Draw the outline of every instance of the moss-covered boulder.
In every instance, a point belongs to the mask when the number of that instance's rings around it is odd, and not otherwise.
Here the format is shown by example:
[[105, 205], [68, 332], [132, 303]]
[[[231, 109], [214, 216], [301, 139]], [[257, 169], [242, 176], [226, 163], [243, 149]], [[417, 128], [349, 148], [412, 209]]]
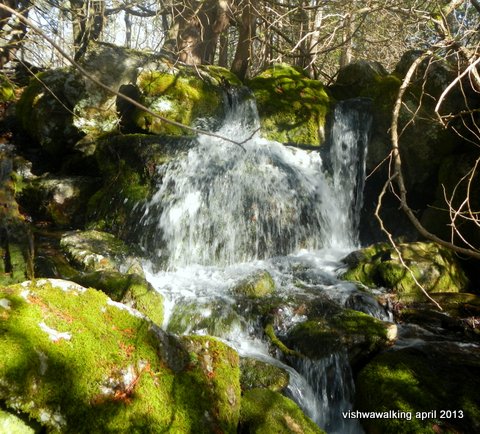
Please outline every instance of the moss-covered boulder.
[[264, 270], [260, 270], [242, 280], [238, 283], [232, 288], [232, 292], [237, 295], [242, 295], [251, 298], [259, 298], [264, 297], [271, 294], [275, 291], [275, 283], [272, 277], [269, 272]]
[[425, 301], [427, 298], [418, 284], [429, 294], [440, 293], [453, 293], [464, 292], [470, 283], [453, 252], [435, 243], [429, 242], [417, 242], [397, 244], [396, 249], [387, 243], [376, 244], [351, 254], [345, 258], [344, 262], [348, 265], [348, 269], [341, 277], [346, 280], [357, 281], [371, 287], [384, 287], [395, 293], [400, 300], [407, 301]]
[[291, 66], [280, 64], [268, 69], [246, 83], [254, 93], [257, 103], [261, 126], [261, 134], [266, 138], [284, 143], [302, 145], [319, 146], [325, 141], [325, 128], [327, 115], [330, 111], [331, 99], [321, 82], [310, 79], [299, 70]]
[[185, 152], [191, 144], [190, 139], [173, 138], [140, 134], [126, 134], [124, 135], [108, 135], [95, 142], [95, 147], [87, 152], [93, 152], [103, 178], [101, 187], [89, 200], [87, 212], [88, 227], [110, 231], [124, 238], [128, 236], [134, 239], [138, 231], [143, 232], [143, 228], [139, 224], [143, 214], [142, 204], [151, 197], [156, 186], [159, 166], [167, 163], [180, 153]]
[[16, 113], [20, 126], [52, 156], [58, 160], [72, 149], [73, 145], [82, 137], [83, 133], [75, 124], [75, 107], [84, 93], [84, 83], [82, 77], [76, 72], [68, 68], [64, 68], [40, 73], [33, 77], [29, 85], [22, 94], [16, 106]]
[[74, 433], [157, 432], [235, 433], [239, 419], [240, 403], [239, 360], [236, 352], [217, 340], [206, 336], [177, 338], [166, 334], [136, 311], [122, 304], [114, 302], [101, 292], [61, 280], [38, 280], [0, 289], [0, 400], [7, 409], [19, 411], [38, 422], [50, 432]]
[[48, 220], [55, 224], [56, 227], [80, 227], [85, 221], [85, 215], [88, 201], [93, 193], [98, 189], [98, 179], [81, 176], [59, 177], [47, 175], [28, 181], [22, 190], [19, 200], [20, 204], [37, 220]]
[[[136, 83], [139, 102], [161, 116], [173, 121], [190, 126], [198, 125], [203, 127], [212, 126], [223, 116], [224, 110], [224, 92], [231, 86], [240, 86], [239, 80], [229, 72], [218, 67], [202, 67], [195, 72], [187, 67], [171, 66], [162, 70], [144, 69], [137, 76]], [[122, 120], [127, 130], [139, 131], [149, 133], [175, 135], [192, 135], [192, 132], [165, 122], [140, 109], [125, 107], [123, 109], [126, 114]]]
[[240, 433], [263, 434], [277, 433], [282, 434], [300, 433], [305, 434], [320, 434], [324, 432], [312, 421], [306, 416], [294, 402], [278, 393], [267, 389], [253, 389], [244, 393], [242, 397]]
[[390, 323], [386, 323], [362, 312], [346, 309], [332, 316], [310, 319], [295, 326], [290, 330], [285, 340], [285, 344], [290, 348], [294, 348], [303, 355], [313, 359], [321, 359], [335, 352], [347, 351], [351, 365], [357, 365], [366, 360], [376, 353], [392, 344], [396, 338], [396, 326]]
[[[76, 143], [82, 139], [78, 146], [81, 151], [86, 143], [94, 144], [96, 138], [106, 133], [119, 132], [142, 132], [181, 135], [193, 135], [190, 131], [169, 124], [136, 107], [82, 75], [72, 67], [39, 73], [33, 78], [20, 99], [16, 112], [20, 125], [51, 155], [58, 158], [72, 151]], [[191, 126], [204, 124], [222, 115], [224, 110], [223, 95], [226, 88], [240, 85], [239, 80], [225, 68], [207, 66], [195, 67], [174, 65], [167, 59], [149, 53], [127, 49], [104, 43], [93, 44], [81, 63], [84, 70], [94, 79], [144, 105], [164, 118]]]
[[265, 388], [277, 392], [281, 392], [288, 386], [290, 377], [288, 372], [286, 370], [263, 361], [247, 357], [240, 360], [241, 376], [241, 387], [243, 391], [258, 388]]
[[60, 246], [71, 263], [83, 271], [97, 271], [104, 270], [108, 271], [135, 272], [142, 274], [142, 269], [137, 259], [132, 255], [127, 245], [122, 241], [109, 233], [92, 230], [86, 231], [73, 231], [67, 232], [61, 237]]
[[363, 419], [362, 421], [368, 433], [383, 433], [387, 434], [406, 433], [471, 432], [477, 432], [480, 428], [480, 404], [478, 398], [480, 371], [480, 355], [477, 348], [463, 348], [459, 345], [431, 343], [387, 352], [376, 357], [359, 374], [356, 384], [356, 406], [358, 410], [378, 412], [403, 412], [401, 417], [382, 417]]
[[158, 325], [162, 325], [163, 319], [163, 305], [164, 301], [162, 295], [157, 292], [148, 282], [144, 277], [136, 273], [125, 274], [115, 271], [102, 270], [88, 273], [78, 273], [71, 277], [71, 280], [85, 287], [92, 287], [102, 291], [108, 295], [112, 300], [124, 303], [124, 304], [137, 310]]
[[5, 409], [0, 407], [0, 432], [4, 433], [13, 434], [41, 434], [41, 426], [37, 423], [12, 410]]

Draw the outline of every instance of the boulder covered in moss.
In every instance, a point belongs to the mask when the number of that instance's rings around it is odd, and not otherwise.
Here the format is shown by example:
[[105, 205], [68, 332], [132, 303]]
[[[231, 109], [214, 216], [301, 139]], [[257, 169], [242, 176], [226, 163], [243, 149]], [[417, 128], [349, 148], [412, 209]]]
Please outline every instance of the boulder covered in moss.
[[92, 287], [102, 291], [108, 295], [112, 300], [122, 303], [137, 310], [158, 325], [162, 325], [163, 320], [164, 302], [163, 296], [155, 290], [143, 276], [136, 273], [124, 274], [116, 271], [106, 270], [101, 270], [88, 273], [78, 273], [71, 277], [71, 280], [86, 287]]
[[[18, 103], [16, 112], [20, 125], [51, 155], [59, 157], [71, 151], [81, 138], [79, 147], [83, 148], [85, 141], [92, 143], [102, 134], [116, 132], [144, 132], [161, 134], [192, 135], [192, 132], [167, 123], [136, 107], [82, 75], [72, 67], [41, 72], [33, 78]], [[224, 108], [223, 94], [227, 88], [240, 86], [239, 80], [227, 70], [219, 67], [202, 66], [197, 68], [172, 64], [169, 60], [160, 56], [103, 43], [93, 44], [81, 62], [84, 69], [92, 78], [101, 82], [116, 92], [120, 92], [142, 104], [164, 118], [190, 126], [194, 126], [222, 116]]]
[[378, 356], [365, 366], [359, 374], [356, 383], [356, 408], [361, 411], [385, 413], [391, 412], [392, 417], [380, 417], [363, 419], [362, 423], [368, 433], [376, 433], [395, 434], [400, 432], [421, 433], [456, 432], [476, 432], [480, 430], [480, 405], [478, 396], [480, 373], [480, 354], [477, 347], [463, 347], [459, 344], [434, 342], [387, 352]]
[[140, 223], [144, 211], [142, 206], [152, 195], [156, 186], [159, 166], [166, 164], [178, 155], [187, 150], [191, 144], [190, 139], [172, 138], [161, 136], [138, 134], [127, 134], [123, 135], [108, 135], [96, 141], [92, 149], [86, 152], [93, 152], [103, 178], [101, 188], [91, 196], [88, 203], [87, 214], [88, 226], [102, 230], [107, 230], [125, 238], [129, 236], [133, 238], [144, 230]]
[[268, 434], [272, 433], [285, 434], [297, 433], [308, 434], [320, 434], [324, 433], [312, 420], [305, 416], [298, 406], [294, 402], [278, 393], [267, 389], [252, 389], [244, 393], [242, 397], [240, 433], [261, 434]]
[[288, 386], [290, 377], [288, 372], [280, 367], [263, 361], [247, 357], [240, 359], [241, 377], [241, 386], [243, 391], [258, 388], [265, 388], [275, 392], [282, 392]]
[[396, 325], [382, 321], [364, 313], [348, 309], [344, 309], [332, 316], [312, 318], [293, 327], [288, 333], [284, 341], [289, 348], [293, 348], [310, 359], [320, 359], [328, 356], [333, 353], [347, 351], [351, 365], [357, 365], [371, 357], [376, 353], [392, 344], [396, 338]]
[[237, 295], [242, 295], [251, 298], [259, 298], [267, 296], [271, 294], [275, 291], [275, 283], [272, 277], [268, 271], [260, 270], [243, 279], [232, 288], [232, 292]]
[[426, 296], [418, 284], [429, 294], [440, 293], [452, 293], [465, 292], [469, 285], [469, 281], [453, 252], [435, 243], [429, 242], [400, 243], [395, 248], [386, 243], [376, 244], [351, 254], [342, 260], [347, 264], [348, 270], [341, 276], [345, 280], [358, 281], [369, 287], [384, 287], [395, 293], [399, 300], [410, 302], [415, 301], [427, 301]]
[[256, 99], [260, 118], [261, 133], [265, 138], [287, 144], [316, 146], [320, 146], [325, 140], [325, 129], [327, 116], [331, 107], [331, 99], [325, 88], [320, 81], [310, 79], [299, 70], [291, 66], [283, 64], [278, 64], [264, 71], [259, 75], [248, 81], [247, 85], [251, 88]]
[[10, 411], [18, 411], [42, 425], [49, 432], [75, 433], [156, 432], [236, 433], [240, 412], [240, 390], [238, 353], [214, 338], [204, 336], [176, 338], [165, 333], [137, 311], [113, 301], [101, 292], [83, 287], [68, 281], [44, 279], [0, 288], [0, 315], [2, 322], [0, 345], [0, 402]]

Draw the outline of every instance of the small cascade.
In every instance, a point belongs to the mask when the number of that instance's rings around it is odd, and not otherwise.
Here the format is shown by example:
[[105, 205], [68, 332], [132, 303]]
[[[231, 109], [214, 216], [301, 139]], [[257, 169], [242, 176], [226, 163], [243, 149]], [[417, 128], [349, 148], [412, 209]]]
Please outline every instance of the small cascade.
[[[281, 367], [289, 372], [290, 380], [287, 393], [317, 424], [331, 432], [361, 433], [358, 423], [342, 419], [342, 413], [350, 409], [354, 390], [351, 372], [345, 355], [336, 353], [320, 361], [290, 361], [290, 366], [271, 357], [272, 348], [265, 336], [264, 327], [258, 315], [260, 302], [235, 293], [234, 287], [247, 276], [264, 269], [274, 278], [277, 298], [283, 303], [282, 320], [286, 328], [306, 319], [289, 308], [290, 300], [296, 297], [304, 304], [321, 297], [341, 307], [363, 305], [361, 294], [354, 285], [337, 280], [335, 271], [339, 266], [338, 259], [358, 243], [358, 214], [361, 208], [366, 148], [371, 120], [359, 103], [350, 108], [348, 103], [340, 103], [335, 110], [328, 157], [316, 151], [301, 150], [263, 139], [258, 135], [259, 123], [254, 100], [247, 94], [231, 92], [225, 96], [226, 118], [217, 134], [240, 141], [240, 146], [217, 137], [204, 136], [195, 141], [187, 152], [159, 169], [157, 191], [146, 206], [140, 223], [143, 227], [143, 248], [151, 258], [145, 268], [147, 278], [165, 298], [165, 329], [177, 334], [205, 334], [217, 336], [236, 349], [241, 356], [256, 358]], [[380, 317], [382, 311], [365, 295], [370, 310]]]
[[358, 234], [360, 214], [363, 203], [363, 190], [365, 181], [366, 153], [371, 128], [372, 118], [369, 99], [355, 99], [338, 103], [334, 109], [332, 126], [330, 136], [330, 145], [327, 159], [330, 164], [331, 185], [337, 204], [329, 209], [328, 217], [334, 224], [335, 229], [329, 235], [328, 244], [332, 246], [343, 246], [354, 247], [358, 246]]

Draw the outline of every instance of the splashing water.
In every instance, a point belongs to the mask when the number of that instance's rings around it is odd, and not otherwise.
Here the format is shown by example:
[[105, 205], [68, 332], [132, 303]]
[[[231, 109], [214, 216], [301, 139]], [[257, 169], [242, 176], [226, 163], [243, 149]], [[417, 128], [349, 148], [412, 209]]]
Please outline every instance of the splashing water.
[[[319, 152], [296, 149], [263, 139], [258, 134], [259, 123], [254, 100], [231, 93], [226, 99], [229, 110], [219, 134], [243, 142], [240, 146], [212, 137], [201, 137], [185, 155], [160, 168], [158, 189], [146, 207], [141, 223], [144, 228], [143, 249], [150, 254], [151, 261], [145, 268], [148, 279], [165, 298], [165, 328], [176, 333], [212, 334], [224, 340], [243, 356], [253, 357], [282, 367], [290, 373], [290, 383], [287, 392], [316, 423], [335, 432], [355, 433], [362, 431], [357, 421], [341, 420], [340, 412], [351, 408], [353, 385], [348, 364], [338, 353], [322, 361], [311, 361], [292, 367], [272, 358], [263, 336], [263, 328], [252, 312], [252, 306], [231, 293], [231, 289], [245, 276], [258, 269], [267, 270], [274, 278], [278, 296], [287, 298], [298, 291], [296, 270], [304, 270], [303, 285], [343, 306], [357, 290], [354, 285], [338, 281], [335, 276], [339, 256], [352, 249], [358, 242], [358, 217], [360, 209], [365, 169], [365, 152], [371, 120], [365, 110], [341, 104], [335, 108], [329, 155], [321, 157]], [[285, 310], [286, 323], [292, 324], [305, 319]]]

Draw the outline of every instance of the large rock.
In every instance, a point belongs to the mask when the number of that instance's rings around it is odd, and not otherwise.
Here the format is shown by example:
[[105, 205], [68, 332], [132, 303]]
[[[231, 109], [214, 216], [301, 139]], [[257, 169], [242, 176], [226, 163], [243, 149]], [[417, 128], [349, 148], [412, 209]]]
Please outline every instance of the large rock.
[[[111, 132], [142, 132], [182, 135], [192, 133], [166, 123], [139, 109], [101, 87], [71, 67], [43, 72], [34, 77], [22, 96], [17, 106], [17, 115], [21, 125], [46, 151], [57, 158], [71, 151], [75, 144], [83, 137], [80, 148], [85, 140], [90, 142], [100, 135]], [[205, 123], [206, 119], [222, 115], [224, 109], [223, 94], [225, 89], [241, 84], [237, 78], [227, 70], [217, 67], [202, 66], [196, 68], [172, 64], [164, 58], [152, 54], [123, 48], [103, 43], [93, 45], [82, 62], [82, 67], [95, 79], [100, 81], [115, 91], [119, 91], [134, 99], [165, 118], [191, 126], [198, 122]]]
[[362, 421], [368, 433], [377, 433], [394, 434], [399, 433], [478, 432], [480, 428], [480, 406], [478, 398], [480, 371], [480, 354], [477, 347], [464, 347], [460, 345], [434, 342], [387, 352], [378, 356], [366, 366], [359, 374], [356, 385], [356, 407], [359, 411], [374, 412], [391, 416], [364, 418]]
[[271, 67], [249, 81], [248, 86], [252, 89], [256, 99], [260, 118], [262, 135], [269, 139], [289, 144], [319, 146], [325, 141], [325, 128], [327, 115], [330, 110], [330, 97], [323, 85], [319, 81], [309, 79], [300, 71], [288, 65], [281, 64]]
[[390, 245], [385, 243], [376, 244], [349, 255], [343, 260], [349, 268], [341, 277], [346, 280], [358, 281], [370, 287], [384, 287], [395, 293], [400, 300], [407, 301], [426, 301], [426, 297], [419, 285], [429, 294], [440, 293], [453, 293], [464, 292], [469, 285], [469, 281], [453, 252], [439, 245], [429, 242], [418, 242], [414, 243], [403, 243], [396, 246], [398, 251]]
[[293, 348], [308, 358], [317, 360], [327, 357], [333, 353], [347, 351], [350, 363], [355, 366], [371, 357], [376, 353], [392, 344], [396, 337], [396, 325], [389, 323], [383, 322], [364, 313], [348, 309], [344, 309], [332, 316], [312, 318], [293, 327], [287, 335], [284, 341], [289, 348]]
[[2, 323], [0, 346], [0, 400], [7, 409], [20, 411], [25, 415], [39, 422], [47, 431], [65, 433], [154, 432], [236, 433], [239, 419], [240, 403], [239, 359], [236, 352], [217, 340], [206, 336], [177, 338], [166, 334], [136, 311], [122, 304], [114, 302], [101, 292], [84, 288], [71, 282], [52, 279], [29, 282], [0, 289], [0, 316]]

